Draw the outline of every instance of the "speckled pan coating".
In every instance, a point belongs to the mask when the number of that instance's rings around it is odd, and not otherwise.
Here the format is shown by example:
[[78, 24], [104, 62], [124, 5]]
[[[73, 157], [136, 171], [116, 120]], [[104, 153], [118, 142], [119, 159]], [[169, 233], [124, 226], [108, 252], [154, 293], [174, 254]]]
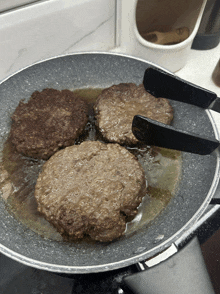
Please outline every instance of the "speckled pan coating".
[[[175, 196], [164, 211], [150, 226], [138, 230], [135, 234], [123, 237], [119, 240], [108, 245], [83, 243], [71, 244], [43, 239], [38, 235], [17, 222], [6, 210], [4, 202], [0, 200], [0, 248], [1, 252], [22, 263], [35, 267], [56, 272], [79, 273], [106, 271], [126, 266], [148, 258], [161, 251], [180, 238], [195, 222], [204, 212], [215, 192], [219, 177], [219, 158], [214, 155], [202, 156], [183, 153], [183, 167], [181, 183]], [[142, 60], [112, 53], [81, 53], [55, 58], [42, 62], [25, 69], [2, 82], [0, 86], [0, 127], [1, 145], [6, 140], [10, 127], [11, 122], [10, 117], [21, 99], [28, 99], [35, 90], [39, 91], [48, 87], [59, 89], [72, 89], [88, 87], [108, 87], [114, 84], [132, 82], [138, 84], [142, 82], [145, 70], [150, 64]], [[173, 126], [180, 129], [184, 129], [202, 135], [206, 135], [214, 138], [214, 128], [218, 140], [220, 136], [215, 128], [214, 119], [200, 108], [172, 101], [171, 103], [174, 110]]]

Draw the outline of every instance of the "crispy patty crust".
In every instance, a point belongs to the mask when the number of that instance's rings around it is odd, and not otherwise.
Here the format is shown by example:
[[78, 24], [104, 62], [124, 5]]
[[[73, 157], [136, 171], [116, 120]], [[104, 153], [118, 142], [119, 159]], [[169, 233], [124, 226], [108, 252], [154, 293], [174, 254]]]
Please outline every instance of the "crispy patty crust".
[[82, 133], [88, 120], [88, 107], [86, 102], [82, 99], [76, 96], [72, 91], [66, 90], [44, 89], [42, 92], [35, 91], [27, 103], [21, 101], [12, 116], [12, 125], [10, 134], [12, 143], [14, 144], [18, 152], [30, 157], [42, 159], [47, 159], [57, 151], [63, 147], [69, 146], [73, 144], [78, 136]]

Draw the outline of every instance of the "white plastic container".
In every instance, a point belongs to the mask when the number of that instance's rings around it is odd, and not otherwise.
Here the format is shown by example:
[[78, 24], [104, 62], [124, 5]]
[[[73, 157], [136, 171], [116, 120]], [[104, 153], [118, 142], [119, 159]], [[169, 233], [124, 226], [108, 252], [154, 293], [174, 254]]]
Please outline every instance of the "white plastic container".
[[[186, 64], [188, 54], [195, 36], [199, 27], [206, 2], [206, 0], [123, 0], [117, 0], [117, 7], [116, 40], [116, 48], [112, 51], [116, 52], [125, 53], [151, 61], [174, 72], [179, 70]], [[144, 39], [141, 35], [141, 31], [155, 31], [164, 26], [169, 29], [174, 29], [182, 27], [188, 27], [190, 33], [188, 38], [178, 44], [172, 45], [165, 45], [155, 44]]]

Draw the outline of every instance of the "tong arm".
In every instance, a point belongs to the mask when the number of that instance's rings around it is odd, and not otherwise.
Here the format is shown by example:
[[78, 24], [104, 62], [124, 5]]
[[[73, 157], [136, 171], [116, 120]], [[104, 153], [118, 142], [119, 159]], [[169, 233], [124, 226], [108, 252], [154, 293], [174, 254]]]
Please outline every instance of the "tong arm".
[[215, 149], [219, 147], [220, 143], [218, 140], [206, 138], [189, 132], [178, 130], [173, 127], [148, 118], [140, 115], [136, 115], [133, 119], [132, 126], [132, 131], [135, 137], [140, 141], [145, 142], [145, 144], [155, 146], [187, 152], [203, 155], [211, 154]]
[[208, 108], [220, 112], [220, 100], [214, 92], [208, 90], [191, 83], [180, 78], [175, 75], [158, 68], [154, 67], [150, 67], [146, 69], [143, 82], [146, 91], [156, 97], [161, 97], [186, 103], [198, 106], [205, 109]]

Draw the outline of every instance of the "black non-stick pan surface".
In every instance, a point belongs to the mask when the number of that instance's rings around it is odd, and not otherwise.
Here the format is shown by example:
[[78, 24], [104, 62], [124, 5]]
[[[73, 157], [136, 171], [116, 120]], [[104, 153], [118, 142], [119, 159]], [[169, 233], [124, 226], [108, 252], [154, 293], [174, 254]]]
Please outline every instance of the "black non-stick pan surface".
[[[152, 256], [169, 246], [184, 234], [196, 221], [202, 214], [213, 196], [218, 185], [219, 173], [219, 158], [217, 153], [205, 156], [186, 153], [182, 153], [182, 176], [177, 192], [162, 213], [149, 225], [142, 227], [134, 233], [107, 244], [82, 242], [72, 243], [45, 239], [17, 221], [5, 208], [5, 202], [0, 200], [0, 249], [2, 253], [18, 261], [34, 267], [56, 272], [71, 273], [84, 273], [106, 271], [127, 266]], [[9, 132], [11, 123], [10, 117], [21, 99], [27, 100], [34, 91], [46, 88], [65, 89], [74, 89], [92, 87], [103, 88], [123, 82], [133, 82], [137, 84], [142, 83], [145, 70], [151, 63], [131, 57], [110, 53], [82, 53], [58, 57], [38, 63], [22, 70], [3, 81], [0, 86], [0, 122], [1, 150]], [[219, 139], [219, 135], [211, 114], [197, 107], [178, 102], [171, 101], [174, 111], [174, 117], [173, 126], [180, 129], [187, 130], [194, 133]]]

